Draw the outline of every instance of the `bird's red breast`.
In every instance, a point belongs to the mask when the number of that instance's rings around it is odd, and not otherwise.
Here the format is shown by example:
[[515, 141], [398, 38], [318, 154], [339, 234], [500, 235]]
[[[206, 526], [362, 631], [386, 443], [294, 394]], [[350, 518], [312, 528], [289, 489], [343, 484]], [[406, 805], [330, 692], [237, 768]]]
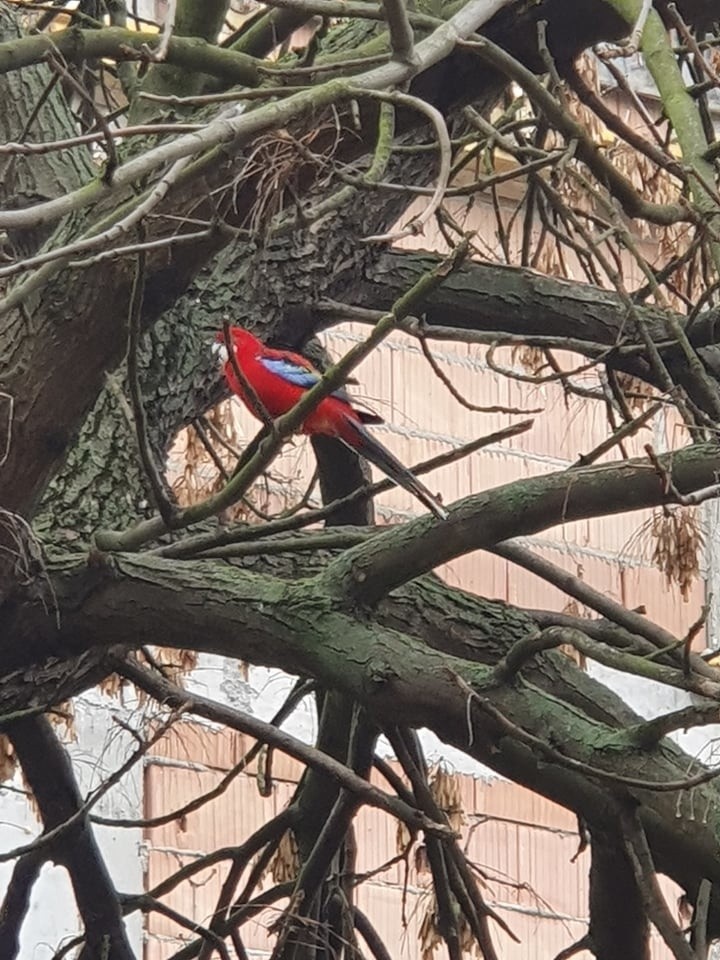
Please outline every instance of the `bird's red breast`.
[[[224, 373], [231, 390], [243, 400], [253, 414], [255, 406], [243, 381], [243, 377], [271, 417], [276, 418], [288, 412], [320, 379], [321, 375], [306, 358], [292, 352], [269, 348], [247, 331], [238, 327], [231, 327], [229, 332], [235, 364], [228, 358], [224, 365]], [[371, 412], [355, 409], [344, 390], [339, 390], [322, 400], [303, 422], [301, 432], [338, 437], [415, 496], [440, 519], [447, 519], [447, 513], [437, 498], [386, 448], [365, 429], [365, 424], [382, 422], [381, 418]], [[224, 333], [217, 335], [218, 341], [225, 342]], [[238, 376], [236, 365], [242, 376]]]
[[[245, 329], [231, 326], [230, 333], [234, 354], [238, 367], [271, 417], [276, 418], [288, 412], [322, 376], [305, 357], [291, 351], [269, 348]], [[304, 421], [301, 429], [303, 433], [337, 436], [349, 441], [351, 434], [347, 420], [357, 423], [363, 422], [363, 417], [341, 393], [325, 397]], [[229, 358], [224, 365], [224, 374], [231, 390], [240, 397], [252, 413], [253, 408], [243, 384], [237, 375], [233, 364]], [[225, 343], [224, 333], [220, 332], [216, 338], [219, 342]]]

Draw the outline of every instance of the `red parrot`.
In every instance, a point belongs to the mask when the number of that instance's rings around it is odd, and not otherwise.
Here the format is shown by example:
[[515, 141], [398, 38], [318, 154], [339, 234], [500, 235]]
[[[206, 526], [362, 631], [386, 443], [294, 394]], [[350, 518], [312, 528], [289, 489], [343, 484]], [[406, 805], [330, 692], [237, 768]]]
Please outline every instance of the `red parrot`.
[[[355, 408], [346, 392], [341, 389], [322, 399], [302, 423], [301, 432], [312, 435], [320, 434], [338, 438], [383, 471], [388, 477], [414, 495], [438, 518], [447, 519], [447, 513], [435, 496], [388, 450], [366, 430], [365, 425], [383, 423], [382, 418], [375, 413]], [[306, 358], [293, 352], [269, 348], [245, 329], [233, 326], [229, 331], [238, 366], [269, 415], [274, 419], [288, 412], [322, 376]], [[228, 358], [224, 364], [224, 375], [230, 388], [254, 414], [253, 407]], [[221, 331], [216, 338], [221, 344], [226, 341]]]

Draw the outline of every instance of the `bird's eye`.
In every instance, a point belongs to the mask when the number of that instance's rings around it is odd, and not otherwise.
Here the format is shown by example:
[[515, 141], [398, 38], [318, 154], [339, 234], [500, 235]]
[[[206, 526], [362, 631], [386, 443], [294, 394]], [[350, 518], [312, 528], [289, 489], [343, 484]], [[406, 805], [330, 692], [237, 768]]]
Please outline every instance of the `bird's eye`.
[[219, 362], [223, 364], [227, 362], [229, 357], [225, 343], [217, 342], [213, 344], [211, 349], [213, 354], [218, 358]]

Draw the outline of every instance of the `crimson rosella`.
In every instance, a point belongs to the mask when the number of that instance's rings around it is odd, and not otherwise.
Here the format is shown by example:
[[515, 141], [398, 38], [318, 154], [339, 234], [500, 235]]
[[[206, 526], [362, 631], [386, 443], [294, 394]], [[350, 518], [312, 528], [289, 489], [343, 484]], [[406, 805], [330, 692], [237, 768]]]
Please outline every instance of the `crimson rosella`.
[[[366, 430], [365, 425], [383, 423], [382, 418], [375, 413], [355, 408], [346, 392], [341, 389], [322, 399], [302, 423], [301, 432], [312, 435], [320, 434], [338, 438], [383, 471], [388, 477], [414, 495], [438, 518], [447, 520], [447, 514], [437, 498], [388, 450]], [[276, 418], [288, 412], [308, 390], [317, 383], [321, 375], [306, 358], [293, 352], [269, 348], [245, 329], [234, 326], [229, 331], [238, 367], [270, 416]], [[242, 384], [237, 376], [231, 361], [227, 359], [224, 364], [224, 374], [229, 387], [245, 404], [251, 412], [255, 412]], [[224, 344], [224, 335], [221, 331], [217, 336], [217, 341]]]

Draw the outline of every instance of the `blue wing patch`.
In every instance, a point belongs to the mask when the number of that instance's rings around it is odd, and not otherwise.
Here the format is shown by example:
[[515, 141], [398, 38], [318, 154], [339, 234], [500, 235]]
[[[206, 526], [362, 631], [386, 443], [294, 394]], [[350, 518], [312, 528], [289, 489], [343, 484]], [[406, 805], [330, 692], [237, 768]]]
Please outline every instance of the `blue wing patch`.
[[305, 389], [309, 389], [315, 385], [320, 379], [320, 375], [314, 370], [305, 368], [288, 359], [282, 358], [273, 358], [261, 357], [259, 361], [270, 371], [288, 382]]
[[[266, 369], [290, 383], [303, 389], [310, 390], [320, 379], [321, 375], [314, 369], [304, 367], [287, 357], [263, 357], [258, 358]], [[383, 418], [371, 411], [354, 408], [362, 423], [371, 424], [384, 423]], [[345, 402], [349, 406], [353, 406], [352, 399], [342, 386], [330, 395]]]

